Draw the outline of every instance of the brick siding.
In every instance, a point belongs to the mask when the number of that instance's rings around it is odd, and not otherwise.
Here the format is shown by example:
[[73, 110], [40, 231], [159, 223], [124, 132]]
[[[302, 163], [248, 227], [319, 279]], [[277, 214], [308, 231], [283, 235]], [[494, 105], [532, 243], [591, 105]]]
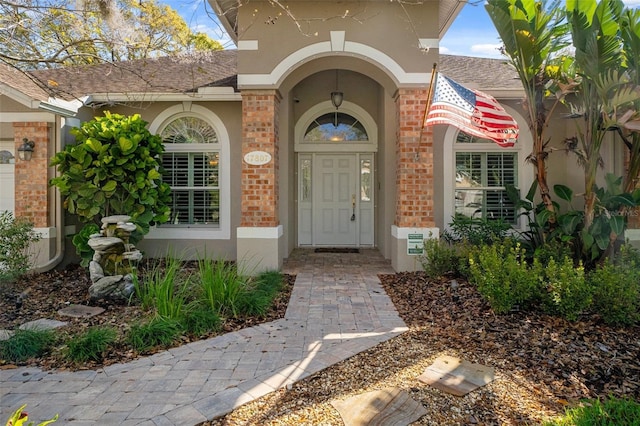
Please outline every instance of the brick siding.
[[433, 136], [431, 128], [422, 128], [427, 99], [427, 89], [399, 89], [396, 99], [397, 123], [396, 162], [397, 170], [396, 179], [397, 191], [395, 224], [399, 227], [435, 227], [433, 211], [433, 188], [434, 184], [433, 175]]
[[242, 163], [242, 174], [241, 227], [274, 227], [279, 225], [278, 210], [278, 144], [279, 140], [278, 129], [279, 111], [281, 98], [278, 92], [274, 90], [253, 90], [242, 92], [242, 127], [243, 131], [242, 140], [242, 155], [255, 151], [263, 151], [269, 153], [273, 159], [267, 164], [258, 166]]
[[23, 138], [34, 141], [35, 145], [31, 161], [22, 161], [16, 154], [15, 170], [15, 217], [26, 218], [30, 220], [35, 227], [48, 227], [50, 223], [48, 177], [49, 162], [52, 154], [49, 150], [51, 135], [51, 124], [44, 122], [13, 122], [14, 138], [16, 153], [18, 148], [23, 142]]

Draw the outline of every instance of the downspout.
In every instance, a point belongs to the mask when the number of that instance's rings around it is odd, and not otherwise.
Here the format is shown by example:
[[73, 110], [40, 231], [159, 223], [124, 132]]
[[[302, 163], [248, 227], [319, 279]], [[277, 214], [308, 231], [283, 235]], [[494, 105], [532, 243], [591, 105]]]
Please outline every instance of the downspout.
[[[39, 273], [46, 272], [54, 268], [61, 263], [64, 257], [63, 226], [63, 217], [64, 213], [62, 209], [62, 200], [60, 192], [56, 187], [55, 191], [54, 204], [55, 227], [56, 231], [56, 247], [55, 256], [44, 265], [40, 265], [34, 268], [33, 272]], [[55, 152], [62, 150], [62, 136], [61, 138], [62, 118], [57, 114], [55, 120], [56, 125], [55, 146]]]

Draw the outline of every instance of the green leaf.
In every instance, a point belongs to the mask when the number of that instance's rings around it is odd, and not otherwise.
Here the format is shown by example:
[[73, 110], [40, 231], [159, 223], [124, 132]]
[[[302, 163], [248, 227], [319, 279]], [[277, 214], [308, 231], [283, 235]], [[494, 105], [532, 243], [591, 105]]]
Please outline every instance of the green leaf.
[[548, 210], [545, 209], [536, 214], [535, 221], [540, 227], [544, 227], [548, 222], [553, 213]]
[[613, 232], [617, 235], [622, 235], [624, 231], [625, 227], [625, 220], [624, 216], [620, 215], [614, 215], [616, 216], [612, 216], [609, 220], [609, 224], [611, 228], [612, 232]]
[[94, 195], [98, 190], [99, 189], [94, 186], [90, 185], [86, 185], [81, 188], [77, 193], [83, 197], [92, 198]]
[[631, 207], [636, 206], [636, 202], [631, 194], [625, 193], [624, 194], [616, 195], [610, 198], [608, 204], [614, 206], [614, 207], [623, 206]]
[[580, 215], [572, 214], [566, 214], [559, 216], [558, 221], [564, 233], [570, 235], [574, 234], [577, 228], [582, 221], [582, 217]]
[[564, 185], [559, 184], [555, 184], [557, 185], [554, 185], [554, 193], [561, 199], [570, 202], [572, 199], [573, 195], [573, 191], [568, 187]]
[[597, 245], [600, 250], [604, 250], [608, 247], [609, 243], [609, 235], [599, 234], [595, 236], [595, 240]]
[[98, 204], [104, 204], [106, 201], [106, 197], [104, 192], [102, 191], [98, 191], [94, 196], [94, 202]]
[[125, 155], [130, 153], [135, 150], [136, 145], [135, 145], [133, 141], [124, 137], [120, 137], [118, 141], [119, 146], [122, 151]]
[[100, 141], [94, 138], [88, 138], [85, 142], [85, 146], [89, 148], [92, 152], [98, 153], [102, 150], [102, 145]]
[[148, 179], [152, 181], [161, 178], [161, 174], [155, 169], [151, 169], [150, 171], [149, 169], [148, 176], [147, 174]]
[[117, 182], [113, 180], [111, 180], [107, 182], [102, 188], [103, 191], [108, 193], [109, 192], [114, 192], [117, 187]]
[[538, 184], [537, 180], [534, 180], [525, 198], [527, 200], [530, 202], [533, 202], [536, 192], [537, 192]]

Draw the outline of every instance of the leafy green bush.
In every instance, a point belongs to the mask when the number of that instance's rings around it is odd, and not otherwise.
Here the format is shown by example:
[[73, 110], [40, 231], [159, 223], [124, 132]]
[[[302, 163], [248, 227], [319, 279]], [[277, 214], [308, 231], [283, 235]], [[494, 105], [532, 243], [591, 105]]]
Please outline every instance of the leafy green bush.
[[157, 316], [147, 323], [141, 324], [134, 324], [128, 332], [125, 340], [138, 352], [143, 353], [156, 346], [168, 347], [177, 340], [184, 330], [183, 326], [178, 320], [164, 317]]
[[624, 399], [612, 397], [603, 402], [599, 400], [584, 400], [578, 407], [574, 407], [566, 410], [565, 414], [561, 417], [544, 423], [545, 426], [613, 426], [640, 425], [640, 404], [630, 399]]
[[479, 292], [489, 303], [496, 313], [507, 313], [516, 306], [521, 307], [530, 304], [536, 295], [541, 271], [530, 268], [525, 259], [525, 252], [519, 243], [515, 243], [507, 238], [504, 242], [492, 245], [484, 245], [472, 250], [469, 259], [469, 279], [471, 283], [477, 286]]
[[34, 230], [32, 224], [25, 220], [15, 218], [11, 212], [4, 211], [0, 213], [0, 282], [7, 281], [11, 281], [19, 277], [25, 273], [30, 269], [32, 259], [28, 250], [31, 245], [40, 240], [40, 236]]
[[238, 308], [240, 314], [247, 315], [257, 315], [262, 316], [266, 314], [272, 305], [274, 300], [278, 293], [282, 288], [283, 277], [281, 273], [277, 271], [266, 271], [257, 276], [254, 280], [249, 281], [243, 290], [239, 299]]
[[116, 329], [104, 327], [95, 327], [87, 330], [84, 334], [75, 336], [70, 339], [67, 344], [67, 358], [75, 362], [98, 361], [102, 359], [103, 355], [107, 348], [115, 342], [117, 338], [117, 334]]
[[457, 273], [460, 260], [458, 253], [455, 248], [451, 246], [443, 240], [432, 238], [424, 240], [424, 255], [419, 258], [421, 264], [424, 271], [428, 278], [434, 279], [450, 273]]
[[[50, 185], [57, 187], [65, 198], [64, 206], [70, 213], [78, 216], [84, 222], [96, 222], [102, 217], [118, 214], [129, 215], [139, 228], [131, 237], [130, 242], [134, 244], [148, 232], [151, 225], [165, 222], [169, 219], [170, 188], [168, 184], [162, 182], [162, 171], [161, 156], [165, 149], [160, 136], [152, 135], [146, 127], [147, 123], [137, 114], [127, 117], [117, 114], [105, 113], [104, 117], [97, 117], [71, 130], [76, 139], [76, 145], [67, 145], [64, 150], [55, 154], [50, 164], [57, 167], [60, 175], [50, 180]], [[81, 238], [74, 238], [74, 245], [86, 248]], [[79, 249], [77, 253], [85, 259], [92, 254]]]
[[571, 258], [565, 257], [562, 262], [557, 262], [552, 258], [548, 261], [543, 270], [544, 274], [544, 280], [541, 297], [543, 306], [546, 312], [555, 315], [559, 315], [569, 320], [574, 320], [590, 306], [592, 302], [592, 291], [591, 287], [585, 278], [584, 268], [580, 265], [575, 267]]
[[5, 360], [11, 362], [23, 362], [30, 358], [41, 356], [49, 351], [55, 342], [55, 334], [50, 330], [35, 330], [25, 329], [27, 330], [18, 329], [8, 340], [0, 341], [0, 357]]
[[640, 261], [636, 260], [633, 250], [628, 247], [623, 247], [615, 263], [607, 261], [604, 265], [598, 267], [588, 275], [588, 279], [594, 290], [593, 305], [594, 311], [600, 315], [606, 324], [619, 325], [634, 325], [640, 321]]

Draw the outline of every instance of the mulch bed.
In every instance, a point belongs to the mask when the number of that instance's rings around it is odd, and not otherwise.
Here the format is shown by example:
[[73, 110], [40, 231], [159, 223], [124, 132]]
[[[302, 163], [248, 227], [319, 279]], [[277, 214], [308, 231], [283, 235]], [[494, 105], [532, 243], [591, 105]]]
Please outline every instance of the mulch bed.
[[[55, 331], [64, 337], [77, 335], [94, 326], [107, 326], [117, 328], [122, 335], [133, 324], [150, 318], [152, 313], [145, 311], [138, 306], [105, 301], [90, 301], [88, 290], [91, 284], [87, 269], [75, 264], [64, 269], [26, 276], [16, 282], [0, 284], [0, 329], [12, 330], [27, 322], [43, 318], [69, 322], [66, 326]], [[116, 363], [126, 362], [166, 349], [161, 346], [143, 354], [137, 353], [126, 346], [110, 348], [101, 361], [78, 365], [65, 361], [60, 351], [54, 351], [45, 357], [28, 360], [20, 365], [36, 366], [46, 369], [63, 369], [67, 370], [92, 369]], [[176, 345], [185, 344], [195, 340], [204, 339], [284, 317], [295, 278], [295, 276], [285, 275], [285, 284], [282, 292], [275, 302], [273, 307], [265, 316], [259, 317], [227, 318], [223, 323], [220, 331], [201, 336], [184, 336]], [[104, 313], [88, 318], [75, 318], [59, 315], [58, 311], [72, 304], [98, 306], [105, 309]], [[0, 368], [14, 368], [12, 364], [0, 359]]]
[[[460, 279], [452, 287], [450, 279], [430, 281], [420, 272], [379, 276], [383, 285], [410, 330], [402, 335], [322, 371], [286, 389], [282, 389], [241, 407], [224, 417], [202, 424], [207, 426], [236, 425], [343, 425], [342, 419], [331, 403], [370, 391], [392, 387], [406, 391], [426, 408], [427, 414], [414, 424], [425, 425], [511, 425], [536, 424], [563, 413], [565, 409], [586, 398], [603, 398], [614, 396], [640, 400], [640, 327], [622, 328], [606, 326], [598, 318], [586, 317], [574, 322], [535, 313], [516, 312], [500, 316], [495, 315], [473, 287]], [[462, 397], [450, 395], [420, 382], [417, 378], [440, 355], [448, 355], [495, 368], [496, 377], [494, 381]]]

